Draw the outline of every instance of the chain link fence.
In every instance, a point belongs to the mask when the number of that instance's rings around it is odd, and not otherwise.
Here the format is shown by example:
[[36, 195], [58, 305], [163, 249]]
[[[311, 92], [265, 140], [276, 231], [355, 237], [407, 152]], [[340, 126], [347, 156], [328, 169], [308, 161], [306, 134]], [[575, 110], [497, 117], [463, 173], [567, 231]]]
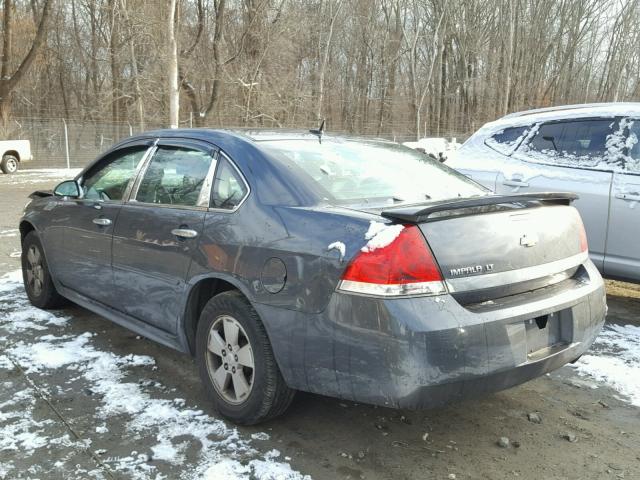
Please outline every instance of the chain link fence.
[[[142, 129], [133, 122], [114, 123], [85, 121], [59, 118], [14, 118], [9, 140], [30, 140], [33, 160], [21, 166], [21, 169], [40, 168], [75, 168], [84, 166], [115, 143], [129, 136], [141, 133]], [[415, 136], [410, 133], [414, 126], [395, 123], [393, 127], [382, 131], [371, 125], [356, 130], [343, 128], [327, 129], [331, 133], [383, 138], [399, 142], [415, 141]], [[215, 128], [276, 128], [280, 126], [261, 122], [258, 124], [238, 125], [236, 120], [228, 124], [206, 125]], [[456, 129], [445, 130], [438, 128], [437, 134], [450, 140], [453, 138], [460, 142], [464, 141], [471, 133]], [[144, 123], [144, 131], [167, 127], [162, 121]], [[180, 122], [182, 127], [194, 126], [193, 115]], [[430, 130], [435, 132], [424, 137], [436, 136], [436, 131], [425, 123], [425, 130]], [[309, 129], [310, 125], [286, 126], [292, 128]]]
[[[139, 133], [131, 124], [127, 123], [118, 124], [97, 122], [86, 122], [75, 120], [67, 120], [60, 118], [27, 118], [14, 119], [15, 124], [12, 129], [11, 140], [30, 140], [33, 160], [20, 168], [45, 168], [82, 167], [95, 158], [113, 144], [126, 137]], [[150, 125], [149, 129], [162, 127], [160, 125], [154, 126]]]

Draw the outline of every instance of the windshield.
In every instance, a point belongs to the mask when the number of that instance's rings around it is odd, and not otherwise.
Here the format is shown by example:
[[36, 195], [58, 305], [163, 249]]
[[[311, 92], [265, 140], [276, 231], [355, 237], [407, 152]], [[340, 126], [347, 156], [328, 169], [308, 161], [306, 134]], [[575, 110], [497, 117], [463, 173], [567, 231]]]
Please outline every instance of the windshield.
[[309, 176], [330, 201], [345, 204], [369, 204], [374, 205], [416, 203], [482, 195], [488, 193], [484, 188], [462, 175], [419, 152], [397, 144], [365, 141], [340, 141], [324, 139], [321, 144], [316, 140], [273, 140], [260, 142], [275, 157], [289, 164], [293, 164], [300, 170], [299, 174]]

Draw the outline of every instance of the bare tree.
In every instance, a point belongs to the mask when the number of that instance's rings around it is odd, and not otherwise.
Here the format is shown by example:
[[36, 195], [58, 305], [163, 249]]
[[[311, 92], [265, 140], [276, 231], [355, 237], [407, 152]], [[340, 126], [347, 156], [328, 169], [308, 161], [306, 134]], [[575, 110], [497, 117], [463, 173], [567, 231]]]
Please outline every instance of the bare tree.
[[13, 0], [3, 0], [3, 49], [0, 64], [0, 115], [5, 129], [7, 128], [11, 107], [11, 95], [14, 91], [33, 63], [44, 41], [48, 27], [48, 22], [52, 7], [53, 0], [44, 0], [39, 22], [37, 24], [36, 32], [28, 51], [15, 70], [11, 72], [14, 59], [13, 54], [13, 23], [12, 18]]
[[323, 52], [319, 68], [318, 79], [318, 87], [317, 110], [316, 120], [318, 123], [322, 120], [323, 112], [325, 77], [334, 31], [334, 26], [342, 6], [342, 1], [338, 0], [335, 2], [332, 0], [328, 0], [328, 8], [330, 19], [327, 36], [323, 49], [321, 48]]
[[172, 128], [178, 128], [179, 124], [179, 94], [178, 71], [178, 50], [175, 32], [176, 24], [177, 9], [178, 5], [176, 0], [170, 0], [169, 5], [169, 13], [167, 23], [167, 55], [168, 77], [169, 111], [169, 126]]
[[60, 117], [96, 125], [96, 146], [129, 132], [128, 122], [140, 129], [168, 124], [179, 125], [179, 112], [191, 112], [196, 126], [273, 126], [308, 127], [327, 117], [332, 130], [407, 139], [433, 135], [466, 136], [488, 120], [518, 109], [577, 102], [640, 100], [640, 0], [458, 0], [220, 0], [172, 0], [166, 3], [141, 0], [23, 0], [1, 0], [2, 56], [0, 60], [0, 114], [4, 123], [24, 117]]

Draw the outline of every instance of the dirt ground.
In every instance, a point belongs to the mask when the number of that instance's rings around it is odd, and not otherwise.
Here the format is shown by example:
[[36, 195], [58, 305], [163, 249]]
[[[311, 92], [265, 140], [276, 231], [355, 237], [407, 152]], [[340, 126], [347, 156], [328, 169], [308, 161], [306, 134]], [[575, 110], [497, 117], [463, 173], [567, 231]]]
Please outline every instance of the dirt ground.
[[[89, 331], [92, 349], [127, 359], [129, 354], [151, 356], [155, 365], [134, 364], [123, 373], [126, 381], [141, 388], [151, 400], [168, 399], [185, 411], [202, 410], [206, 424], [218, 430], [209, 463], [213, 464], [228, 454], [244, 465], [255, 459], [272, 458], [273, 449], [280, 451], [279, 461], [290, 464], [292, 471], [278, 474], [280, 478], [349, 479], [595, 479], [640, 478], [640, 409], [604, 383], [577, 374], [575, 369], [568, 366], [529, 383], [485, 398], [430, 411], [400, 411], [361, 405], [310, 394], [298, 394], [287, 415], [257, 427], [233, 429], [227, 422], [220, 422], [204, 395], [191, 358], [146, 340], [79, 307], [68, 307], [58, 314], [70, 319], [65, 324], [40, 323], [38, 327], [13, 332], [1, 318], [16, 318], [25, 306], [21, 297], [4, 297], [0, 289], [0, 355], [16, 345], [30, 346], [53, 334], [71, 340]], [[133, 428], [127, 414], [103, 415], [96, 387], [78, 373], [78, 367], [33, 370], [19, 361], [0, 371], [0, 431], [11, 432], [6, 405], [17, 405], [19, 392], [33, 392], [24, 409], [31, 408], [41, 436], [67, 440], [38, 445], [12, 447], [6, 438], [0, 438], [0, 479], [29, 478], [170, 478], [189, 478], [201, 461], [199, 450], [208, 446], [181, 435], [185, 438], [180, 462], [166, 461], [152, 448], [163, 434], [162, 427], [146, 430]], [[19, 269], [19, 237], [14, 230], [30, 191], [52, 187], [59, 180], [53, 175], [29, 175], [23, 172], [21, 177], [0, 176], [0, 275]], [[640, 325], [640, 286], [608, 281], [609, 323]], [[208, 478], [247, 478], [228, 473], [215, 476], [210, 472]], [[503, 448], [497, 444], [500, 437], [508, 437], [511, 446]], [[529, 421], [528, 413], [538, 413], [542, 423]], [[250, 475], [261, 476], [255, 463]]]

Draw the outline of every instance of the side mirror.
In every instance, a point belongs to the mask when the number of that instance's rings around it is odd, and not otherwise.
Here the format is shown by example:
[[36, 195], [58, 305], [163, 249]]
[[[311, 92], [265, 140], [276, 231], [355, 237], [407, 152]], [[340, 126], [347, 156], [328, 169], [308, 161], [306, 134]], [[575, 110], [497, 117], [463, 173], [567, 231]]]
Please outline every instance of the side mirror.
[[80, 198], [80, 188], [78, 184], [75, 180], [69, 180], [61, 183], [54, 189], [54, 195], [59, 197]]

